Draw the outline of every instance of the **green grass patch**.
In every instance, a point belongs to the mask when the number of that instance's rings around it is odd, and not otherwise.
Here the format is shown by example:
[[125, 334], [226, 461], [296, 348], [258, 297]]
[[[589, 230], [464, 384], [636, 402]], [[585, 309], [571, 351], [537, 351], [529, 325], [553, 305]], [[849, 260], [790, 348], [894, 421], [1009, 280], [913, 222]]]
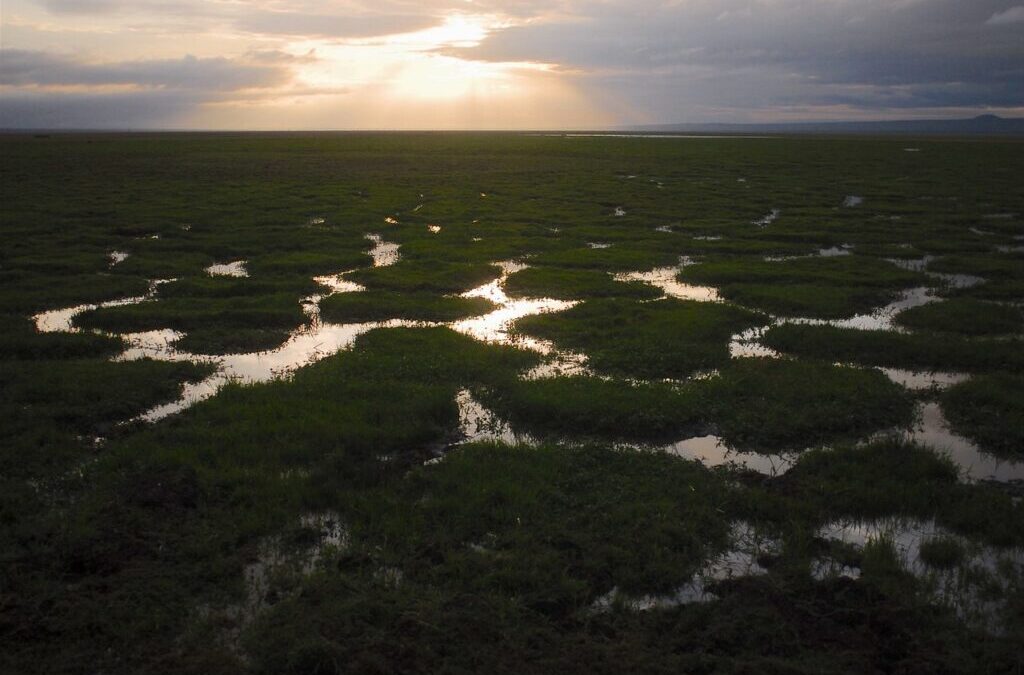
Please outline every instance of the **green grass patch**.
[[693, 391], [686, 392], [673, 385], [656, 383], [640, 384], [589, 377], [557, 377], [532, 380], [511, 381], [479, 391], [480, 400], [516, 428], [538, 436], [569, 437], [575, 436], [648, 441], [670, 441], [693, 435], [702, 428], [701, 406]]
[[722, 436], [730, 445], [753, 449], [801, 449], [818, 443], [844, 438], [857, 438], [883, 428], [908, 425], [913, 417], [913, 402], [903, 389], [877, 371], [835, 366], [827, 363], [768, 359], [738, 359], [718, 376], [703, 383], [714, 408], [714, 418]]
[[972, 340], [960, 337], [923, 334], [904, 334], [887, 331], [874, 331], [835, 327], [794, 324], [783, 324], [768, 329], [761, 341], [770, 348], [797, 356], [868, 365], [923, 370], [979, 371], [996, 370], [1018, 370], [1024, 367], [1024, 348], [1019, 340]]
[[542, 297], [566, 300], [574, 300], [587, 298], [626, 297], [653, 299], [662, 295], [655, 287], [639, 282], [620, 282], [612, 278], [609, 273], [582, 269], [566, 269], [531, 267], [509, 276], [504, 287], [507, 293], [512, 297]]
[[0, 360], [38, 360], [45, 361], [66, 359], [99, 358], [114, 356], [122, 351], [126, 345], [120, 338], [92, 333], [38, 333], [33, 325], [26, 317], [14, 315], [0, 316]]
[[307, 318], [295, 296], [286, 293], [269, 296], [247, 296], [228, 298], [199, 298], [179, 297], [149, 301], [137, 304], [101, 308], [83, 313], [74, 319], [77, 326], [88, 328], [96, 328], [117, 332], [129, 332], [171, 328], [184, 331], [201, 330], [214, 326], [224, 329], [236, 328], [255, 329], [278, 328], [294, 328], [306, 322]]
[[952, 387], [943, 394], [942, 403], [943, 411], [954, 430], [978, 443], [982, 449], [1000, 456], [1017, 459], [1024, 459], [1024, 377], [1008, 374], [994, 374], [973, 378]]
[[906, 310], [895, 317], [895, 322], [904, 327], [917, 330], [973, 336], [1002, 335], [1020, 332], [1024, 326], [1024, 313], [1017, 307], [990, 303], [967, 299], [953, 299], [935, 303], [931, 303]]
[[478, 263], [452, 263], [437, 261], [423, 261], [401, 260], [396, 265], [358, 270], [346, 275], [347, 279], [366, 286], [373, 290], [384, 290], [408, 293], [412, 292], [449, 294], [464, 292], [497, 278], [500, 274], [500, 269], [493, 265]]
[[325, 321], [339, 323], [381, 321], [391, 319], [403, 319], [421, 321], [449, 322], [486, 313], [496, 308], [495, 304], [484, 298], [468, 298], [436, 295], [420, 292], [402, 293], [390, 291], [366, 291], [364, 292], [338, 293], [325, 298], [320, 304], [320, 315]]
[[680, 281], [715, 286], [723, 297], [742, 304], [785, 316], [809, 316], [819, 318], [839, 318], [870, 310], [889, 301], [903, 288], [929, 283], [924, 275], [903, 270], [886, 261], [860, 256], [810, 257], [774, 262], [745, 259], [712, 260], [698, 265], [687, 266], [679, 274]]
[[554, 341], [561, 348], [587, 353], [591, 366], [606, 373], [653, 379], [686, 377], [696, 371], [714, 368], [729, 360], [728, 342], [732, 335], [764, 321], [763, 315], [727, 305], [664, 299], [651, 302], [639, 302], [622, 299], [600, 299], [586, 301], [564, 312], [529, 317], [515, 323], [515, 331]]

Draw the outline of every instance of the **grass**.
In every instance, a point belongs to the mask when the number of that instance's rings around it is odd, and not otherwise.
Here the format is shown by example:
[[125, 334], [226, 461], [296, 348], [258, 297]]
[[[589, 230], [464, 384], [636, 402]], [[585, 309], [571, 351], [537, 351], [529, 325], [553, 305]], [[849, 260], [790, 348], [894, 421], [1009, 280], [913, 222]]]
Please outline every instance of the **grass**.
[[130, 305], [101, 308], [81, 314], [75, 320], [76, 325], [86, 328], [97, 328], [110, 331], [130, 332], [169, 328], [185, 331], [200, 330], [212, 326], [223, 328], [294, 328], [306, 322], [306, 316], [296, 298], [288, 293], [265, 296], [245, 296], [222, 298], [176, 297]]
[[71, 359], [111, 357], [121, 352], [125, 346], [123, 341], [118, 337], [89, 333], [38, 333], [32, 323], [23, 316], [9, 315], [0, 317], [0, 360], [38, 360], [42, 361]]
[[775, 262], [743, 260], [713, 260], [697, 265], [686, 266], [679, 274], [680, 280], [690, 283], [716, 286], [723, 297], [746, 306], [785, 316], [807, 316], [817, 318], [841, 318], [869, 311], [892, 300], [901, 289], [916, 285], [926, 285], [926, 276], [903, 270], [888, 262], [860, 256], [838, 257], [807, 257]]
[[638, 282], [622, 282], [614, 280], [607, 272], [587, 270], [532, 267], [510, 275], [504, 287], [507, 293], [512, 297], [541, 297], [565, 300], [573, 300], [589, 298], [628, 297], [644, 299], [659, 298], [660, 292], [652, 286]]
[[919, 370], [983, 371], [1019, 370], [1024, 365], [1020, 340], [972, 340], [957, 336], [913, 334], [796, 324], [782, 324], [768, 329], [761, 341], [768, 347], [791, 355], [867, 365], [882, 366]]
[[366, 286], [372, 290], [383, 290], [407, 293], [460, 293], [481, 285], [498, 277], [501, 270], [493, 265], [478, 263], [452, 263], [436, 261], [415, 261], [403, 260], [392, 266], [358, 270], [347, 275], [347, 279]]
[[921, 542], [919, 552], [921, 560], [927, 565], [933, 568], [945, 570], [952, 569], [961, 564], [966, 554], [964, 547], [957, 539], [950, 537], [937, 536]]
[[364, 291], [331, 295], [320, 303], [321, 317], [326, 321], [336, 323], [352, 323], [402, 319], [421, 321], [449, 322], [488, 313], [497, 307], [485, 298], [467, 298], [447, 296], [439, 296], [421, 292], [413, 293], [402, 293], [390, 291]]
[[210, 355], [249, 353], [272, 350], [286, 342], [293, 330], [288, 328], [240, 328], [197, 328], [188, 332], [174, 342], [175, 349], [193, 354]]
[[942, 403], [945, 414], [954, 430], [978, 443], [982, 449], [1006, 458], [1017, 459], [1024, 457], [1024, 379], [1017, 374], [1001, 373], [976, 377], [952, 387], [943, 394]]
[[515, 323], [515, 331], [553, 341], [561, 348], [586, 353], [592, 366], [600, 371], [611, 374], [653, 379], [685, 377], [697, 371], [716, 368], [729, 360], [728, 342], [732, 335], [765, 321], [762, 315], [726, 305], [666, 299], [643, 303], [624, 299], [601, 299], [587, 301], [563, 312], [526, 318]]
[[[834, 553], [862, 566], [863, 578], [816, 581], [808, 575], [820, 526], [838, 519], [928, 518], [979, 546], [1024, 546], [1021, 511], [1010, 487], [960, 482], [955, 467], [930, 449], [891, 441], [845, 445], [905, 419], [909, 399], [874, 372], [826, 365], [836, 361], [985, 373], [942, 398], [957, 431], [990, 443], [1013, 438], [1016, 382], [988, 380], [1020, 371], [1019, 340], [920, 330], [906, 334], [781, 325], [765, 339], [795, 359], [777, 365], [729, 360], [729, 336], [767, 318], [731, 305], [654, 300], [652, 289], [611, 281], [608, 276], [700, 259], [683, 276], [708, 274], [727, 299], [771, 312], [839, 316], [874, 308], [909, 286], [936, 285], [951, 300], [1020, 302], [1021, 255], [994, 251], [1023, 234], [1021, 219], [986, 219], [987, 213], [1023, 213], [1024, 156], [1012, 141], [915, 140], [922, 153], [904, 153], [901, 139], [622, 139], [469, 134], [69, 134], [0, 136], [0, 376], [0, 671], [22, 673], [603, 672], [1018, 672], [1024, 619], [1012, 573], [996, 570], [999, 636], [935, 603], [900, 568], [890, 546]], [[348, 349], [273, 383], [229, 386], [207, 401], [151, 426], [119, 422], [178, 394], [182, 382], [205, 376], [205, 365], [109, 361], [123, 346], [116, 336], [35, 333], [30, 316], [42, 310], [144, 295], [151, 279], [165, 279], [153, 302], [81, 317], [117, 331], [180, 327], [186, 349], [213, 352], [270, 348], [305, 320], [300, 300], [320, 292], [313, 275], [346, 272], [380, 302], [359, 310], [454, 316], [461, 301], [447, 297], [498, 278], [498, 260], [525, 260], [532, 268], [509, 279], [509, 291], [586, 300], [569, 312], [525, 319], [518, 328], [586, 353], [602, 378], [516, 379], [541, 360], [536, 353], [479, 342], [444, 328], [372, 330]], [[642, 612], [591, 605], [615, 586], [629, 594], [670, 593], [725, 547], [729, 524], [740, 520], [781, 540], [765, 575], [712, 582], [717, 601]], [[750, 450], [830, 444], [801, 454], [790, 472], [774, 477], [593, 444], [622, 440], [656, 442], [693, 432], [716, 432]], [[535, 449], [480, 445], [454, 450], [439, 464], [422, 465], [460, 439], [456, 394], [467, 388], [520, 428], [568, 442]], [[252, 626], [237, 621], [247, 570], [272, 543], [283, 548], [284, 569], [272, 569], [272, 593]], [[292, 559], [320, 540], [302, 516], [335, 513], [348, 534], [349, 546], [326, 551], [311, 571]], [[980, 275], [985, 283], [960, 290], [884, 261], [929, 255], [930, 271]], [[402, 260], [393, 267], [369, 269], [367, 231], [401, 245]], [[854, 256], [765, 262], [762, 256], [803, 255], [846, 243]], [[210, 278], [208, 264], [245, 259], [250, 278]], [[972, 330], [988, 318], [971, 311], [949, 324]], [[667, 384], [705, 369], [719, 369], [719, 377]], [[857, 209], [837, 208], [850, 193], [867, 197]], [[751, 224], [775, 208], [782, 214], [766, 228]], [[111, 267], [111, 250], [131, 255]]]
[[511, 381], [479, 391], [480, 400], [519, 430], [524, 430], [537, 436], [570, 437], [587, 437], [639, 441], [670, 441], [693, 435], [705, 427], [699, 398], [672, 385], [657, 383], [634, 384], [591, 377], [557, 377], [532, 380]]
[[993, 336], [1020, 333], [1024, 325], [1024, 314], [1016, 307], [968, 299], [954, 299], [936, 303], [931, 303], [903, 311], [894, 318], [898, 325], [915, 330], [957, 334], [971, 337], [982, 336]]
[[913, 415], [913, 404], [908, 395], [880, 372], [823, 363], [766, 359], [740, 359], [721, 371], [721, 375], [706, 382], [707, 396], [713, 401], [714, 417], [721, 436], [731, 445], [755, 449], [801, 449], [822, 442], [844, 437], [857, 437], [874, 430], [909, 425]]

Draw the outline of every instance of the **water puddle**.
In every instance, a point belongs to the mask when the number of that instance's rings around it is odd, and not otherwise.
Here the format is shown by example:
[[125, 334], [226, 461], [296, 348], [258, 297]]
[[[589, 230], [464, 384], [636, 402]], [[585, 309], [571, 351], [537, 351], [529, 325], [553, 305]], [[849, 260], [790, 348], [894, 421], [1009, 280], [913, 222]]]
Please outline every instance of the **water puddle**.
[[614, 216], [619, 217], [625, 216], [627, 213], [623, 207], [616, 207], [614, 211]]
[[314, 542], [306, 547], [287, 547], [280, 536], [269, 537], [259, 541], [255, 559], [243, 568], [244, 596], [240, 602], [218, 609], [207, 606], [199, 607], [200, 616], [205, 619], [216, 618], [215, 624], [222, 633], [220, 637], [237, 653], [241, 653], [241, 636], [254, 622], [260, 614], [281, 600], [298, 591], [298, 584], [302, 578], [313, 573], [329, 555], [341, 552], [349, 546], [349, 536], [337, 512], [304, 514], [300, 519], [301, 528], [315, 533]]
[[247, 384], [265, 382], [285, 377], [299, 368], [316, 362], [351, 346], [360, 335], [376, 328], [412, 327], [424, 325], [422, 323], [403, 320], [356, 324], [324, 324], [300, 327], [281, 347], [268, 351], [210, 357], [205, 357], [162, 347], [157, 351], [150, 350], [151, 345], [144, 345], [125, 354], [123, 358], [146, 356], [165, 360], [204, 361], [217, 364], [219, 371], [199, 383], [185, 385], [181, 396], [175, 401], [157, 406], [138, 417], [142, 420], [152, 422], [180, 412], [197, 403], [212, 397], [224, 386], [231, 382]]
[[500, 307], [485, 315], [466, 319], [452, 323], [451, 328], [456, 331], [485, 342], [515, 344], [529, 348], [539, 343], [510, 335], [511, 325], [517, 320], [530, 315], [552, 312], [563, 311], [577, 305], [577, 301], [567, 301], [544, 298], [510, 299], [504, 291], [504, 285], [509, 275], [527, 268], [524, 264], [512, 260], [495, 263], [502, 268], [502, 274], [498, 279], [466, 292], [461, 297], [471, 298], [475, 297], [486, 298]]
[[[999, 614], [1004, 607], [1014, 581], [1019, 582], [1024, 574], [1024, 548], [1003, 549], [982, 545], [947, 530], [934, 522], [898, 517], [891, 517], [870, 521], [838, 521], [823, 526], [817, 533], [818, 537], [862, 549], [871, 542], [888, 542], [892, 547], [900, 564], [921, 582], [933, 600], [953, 608], [962, 619], [967, 619], [995, 632], [1000, 630]], [[942, 569], [928, 564], [928, 555], [922, 556], [922, 548], [937, 540], [956, 548], [959, 560], [952, 559], [948, 568]], [[816, 561], [813, 573], [818, 579], [839, 576], [859, 578], [860, 570], [829, 559]]]
[[246, 277], [250, 276], [245, 268], [246, 260], [240, 260], [228, 263], [214, 264], [206, 268], [206, 272], [212, 276]]
[[681, 269], [691, 263], [688, 259], [684, 259], [679, 266], [658, 268], [645, 272], [622, 273], [614, 275], [614, 280], [622, 282], [642, 282], [659, 288], [665, 296], [674, 298], [704, 302], [717, 302], [721, 300], [716, 288], [712, 287], [691, 285], [678, 281], [676, 277]]
[[772, 209], [771, 212], [760, 219], [753, 221], [753, 224], [761, 228], [765, 228], [776, 220], [781, 214], [781, 209]]
[[588, 248], [601, 250], [611, 248], [612, 244], [608, 243], [598, 242], [588, 242], [587, 245]]
[[707, 467], [730, 465], [753, 471], [772, 477], [782, 475], [796, 464], [798, 453], [785, 453], [767, 454], [739, 451], [728, 446], [719, 436], [708, 435], [683, 440], [663, 447], [663, 451], [686, 459], [699, 461]]
[[919, 412], [919, 420], [914, 429], [904, 434], [907, 439], [932, 448], [936, 451], [947, 456], [960, 468], [963, 475], [968, 481], [986, 481], [1005, 482], [1024, 481], [1024, 462], [1016, 462], [999, 458], [984, 452], [974, 443], [968, 439], [958, 435], [951, 430], [938, 402], [926, 402], [921, 405]]
[[695, 241], [719, 241], [724, 238], [720, 235], [716, 235], [712, 236], [708, 235], [704, 235], [700, 236], [695, 236], [691, 238]]
[[760, 341], [769, 327], [760, 326], [745, 330], [732, 336], [729, 346], [730, 357], [734, 359], [741, 358], [783, 358], [780, 353], [764, 345]]
[[440, 226], [431, 224], [433, 225], [428, 225], [427, 228], [431, 233], [436, 234], [440, 233], [442, 229]]
[[384, 222], [387, 224], [392, 225], [398, 225], [399, 221], [395, 218], [390, 216], [384, 218]]
[[892, 368], [879, 368], [891, 381], [913, 391], [917, 391], [937, 389], [943, 389], [967, 380], [970, 375], [963, 373], [932, 371], [916, 371]]
[[714, 600], [718, 597], [708, 588], [716, 582], [743, 577], [764, 575], [768, 571], [758, 561], [767, 556], [777, 556], [781, 549], [781, 543], [776, 539], [759, 532], [752, 524], [739, 520], [731, 525], [728, 550], [711, 559], [685, 584], [670, 594], [634, 597], [623, 593], [616, 587], [590, 605], [593, 612], [607, 612], [617, 608], [635, 612], [674, 608], [683, 605]]
[[848, 208], [856, 207], [862, 205], [864, 201], [863, 197], [854, 195], [850, 195], [845, 197], [843, 201], [842, 206]]
[[155, 295], [159, 285], [173, 281], [173, 279], [151, 281], [146, 295], [119, 299], [93, 304], [84, 304], [66, 308], [41, 312], [32, 317], [37, 330], [42, 333], [53, 332], [80, 332], [73, 324], [75, 317], [85, 312], [97, 309], [138, 304], [152, 299]]
[[109, 267], [113, 267], [122, 262], [128, 258], [130, 254], [126, 252], [118, 251], [113, 251], [108, 254], [109, 262]]
[[372, 242], [374, 246], [369, 252], [373, 260], [373, 267], [385, 267], [397, 263], [400, 258], [400, 244], [384, 241], [381, 234], [371, 233], [365, 235], [365, 239]]
[[459, 426], [462, 443], [489, 442], [496, 442], [511, 445], [521, 444], [536, 445], [536, 441], [532, 437], [514, 432], [510, 426], [481, 404], [473, 397], [469, 390], [463, 389], [456, 395], [456, 400], [459, 410]]

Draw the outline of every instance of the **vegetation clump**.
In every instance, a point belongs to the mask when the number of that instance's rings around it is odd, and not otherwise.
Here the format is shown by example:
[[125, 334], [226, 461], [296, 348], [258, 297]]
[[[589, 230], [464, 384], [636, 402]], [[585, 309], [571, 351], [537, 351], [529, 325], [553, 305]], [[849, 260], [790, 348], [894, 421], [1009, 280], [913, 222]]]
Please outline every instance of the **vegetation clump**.
[[943, 394], [942, 401], [943, 410], [954, 430], [975, 441], [985, 450], [1003, 457], [1018, 459], [1024, 458], [1024, 378], [1016, 374], [998, 373], [973, 378], [952, 387]]
[[454, 296], [440, 296], [427, 293], [402, 293], [387, 291], [365, 291], [333, 294], [320, 302], [320, 314], [322, 319], [329, 322], [342, 323], [381, 321], [391, 319], [401, 319], [421, 321], [449, 322], [486, 313], [495, 309], [497, 305], [484, 298], [466, 298]]
[[589, 300], [563, 312], [525, 318], [515, 323], [515, 330], [528, 335], [554, 341], [559, 347], [587, 354], [590, 364], [597, 370], [611, 374], [651, 379], [684, 378], [697, 371], [716, 368], [729, 360], [729, 339], [733, 335], [765, 321], [765, 316], [728, 305], [666, 299], [644, 302], [616, 298]]
[[820, 257], [812, 256], [774, 262], [744, 259], [713, 260], [683, 268], [679, 275], [681, 281], [718, 287], [721, 296], [740, 304], [783, 316], [805, 316], [819, 318], [841, 318], [869, 311], [892, 300], [900, 290], [912, 286], [925, 284], [926, 279], [923, 275], [901, 269], [888, 262], [860, 256]]
[[968, 299], [953, 299], [935, 303], [931, 303], [906, 310], [895, 317], [895, 322], [903, 327], [920, 331], [957, 334], [967, 336], [993, 336], [1020, 333], [1024, 325], [1024, 313], [1016, 307]]

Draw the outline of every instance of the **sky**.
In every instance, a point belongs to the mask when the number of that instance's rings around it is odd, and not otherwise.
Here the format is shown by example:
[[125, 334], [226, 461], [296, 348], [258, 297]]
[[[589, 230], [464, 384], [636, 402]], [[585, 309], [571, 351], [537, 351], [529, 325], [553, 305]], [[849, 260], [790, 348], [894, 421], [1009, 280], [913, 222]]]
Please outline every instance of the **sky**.
[[247, 129], [591, 129], [659, 123], [758, 122], [966, 117], [984, 113], [1024, 117], [1024, 0], [494, 0], [0, 0], [0, 128]]

